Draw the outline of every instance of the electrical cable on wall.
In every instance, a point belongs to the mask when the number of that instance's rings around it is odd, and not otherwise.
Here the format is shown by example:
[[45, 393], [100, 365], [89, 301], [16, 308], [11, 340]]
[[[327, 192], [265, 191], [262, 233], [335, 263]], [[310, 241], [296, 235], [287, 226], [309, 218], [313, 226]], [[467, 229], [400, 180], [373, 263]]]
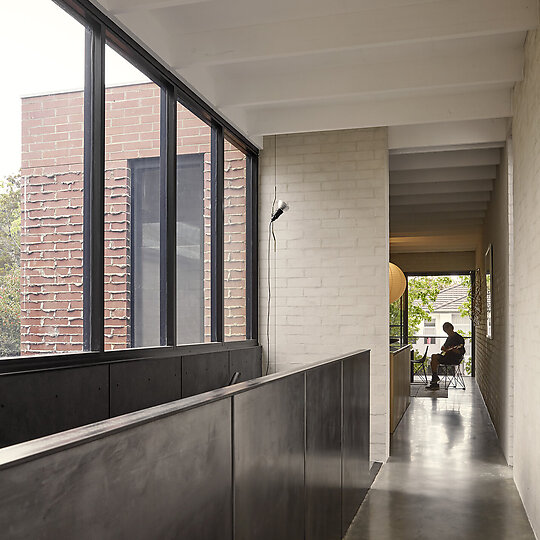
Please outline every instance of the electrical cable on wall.
[[271, 265], [270, 261], [271, 253], [271, 238], [274, 237], [274, 250], [275, 252], [276, 242], [273, 226], [275, 221], [285, 212], [289, 209], [289, 205], [285, 201], [279, 200], [277, 205], [277, 209], [272, 214], [269, 225], [268, 244], [267, 254], [268, 258], [268, 266], [267, 279], [268, 291], [267, 314], [267, 353], [266, 374], [268, 374], [270, 362], [270, 339], [269, 335], [270, 319], [271, 293]]
[[267, 348], [267, 360], [266, 364], [265, 375], [267, 375], [269, 371], [270, 359], [270, 313], [271, 291], [271, 265], [270, 261], [271, 253], [271, 239], [273, 231], [273, 222], [270, 222], [269, 227], [268, 235], [267, 258], [268, 269], [267, 270], [267, 313], [266, 326]]
[[[265, 373], [267, 375], [269, 371], [270, 361], [270, 335], [269, 328], [270, 330], [271, 296], [271, 262], [270, 258], [271, 254], [271, 237], [274, 237], [274, 250], [275, 248], [275, 237], [273, 229], [273, 221], [270, 220], [268, 233], [267, 260], [267, 311], [266, 330], [267, 344], [267, 359]], [[277, 135], [274, 135], [274, 195], [271, 208], [271, 215], [273, 215], [277, 198]]]
[[267, 305], [266, 330], [267, 344], [267, 357], [265, 373], [267, 375], [269, 371], [270, 363], [270, 325], [271, 303], [271, 240], [274, 239], [274, 253], [276, 250], [276, 238], [274, 230], [274, 222], [285, 212], [289, 209], [289, 205], [280, 199], [277, 203], [277, 208], [276, 210], [277, 188], [277, 135], [274, 138], [274, 196], [272, 204], [268, 235], [267, 256], [267, 294], [268, 298]]
[[268, 268], [267, 279], [268, 291], [267, 314], [267, 353], [266, 374], [268, 374], [270, 362], [270, 339], [269, 335], [270, 319], [271, 291], [271, 266], [270, 262], [271, 252], [271, 238], [274, 238], [274, 252], [276, 248], [276, 239], [273, 226], [275, 221], [285, 212], [289, 209], [289, 205], [285, 201], [279, 200], [277, 205], [277, 209], [272, 214], [269, 225], [268, 244], [267, 252], [268, 260]]

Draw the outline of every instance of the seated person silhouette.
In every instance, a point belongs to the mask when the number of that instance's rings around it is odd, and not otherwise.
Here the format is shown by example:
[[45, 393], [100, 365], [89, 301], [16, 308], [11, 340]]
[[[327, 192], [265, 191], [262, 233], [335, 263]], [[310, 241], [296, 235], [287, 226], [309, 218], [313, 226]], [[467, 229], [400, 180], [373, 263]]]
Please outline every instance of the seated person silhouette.
[[438, 365], [459, 365], [465, 353], [465, 340], [461, 335], [454, 331], [453, 325], [449, 322], [445, 322], [443, 326], [443, 330], [449, 336], [441, 348], [443, 354], [433, 354], [431, 358], [432, 381], [430, 385], [425, 388], [433, 390], [439, 389]]

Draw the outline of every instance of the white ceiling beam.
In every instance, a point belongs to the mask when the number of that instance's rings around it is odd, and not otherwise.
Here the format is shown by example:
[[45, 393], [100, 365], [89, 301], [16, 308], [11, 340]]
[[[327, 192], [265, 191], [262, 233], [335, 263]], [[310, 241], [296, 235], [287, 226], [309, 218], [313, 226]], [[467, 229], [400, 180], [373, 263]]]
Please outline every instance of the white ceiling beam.
[[493, 165], [491, 166], [465, 167], [454, 167], [431, 169], [396, 170], [390, 171], [390, 185], [416, 184], [445, 182], [454, 182], [474, 180], [495, 179], [497, 175], [497, 167]]
[[444, 204], [453, 205], [456, 203], [490, 201], [490, 192], [483, 192], [473, 192], [465, 194], [439, 194], [391, 196], [390, 199], [390, 207], [395, 206], [419, 205]]
[[[260, 3], [257, 10], [252, 0], [235, 0], [234, 4], [222, 0], [219, 2], [213, 1], [212, 11], [206, 14], [208, 19], [217, 18], [224, 26], [229, 26], [230, 19], [225, 22], [224, 12], [231, 18], [235, 19], [236, 23], [251, 20], [259, 14], [273, 14], [272, 19], [281, 20], [285, 14], [289, 18], [305, 18], [306, 10], [311, 9], [310, 16], [321, 16], [338, 13], [349, 13], [381, 6], [392, 7], [414, 3], [422, 3], [437, 2], [442, 0], [362, 0], [360, 4], [357, 0], [342, 0], [338, 6], [331, 5], [325, 0], [297, 0], [292, 4], [286, 0], [275, 0], [268, 9], [264, 4], [262, 11]], [[103, 0], [99, 2], [111, 12], [127, 14], [138, 11], [151, 11], [166, 8], [174, 8], [210, 0]], [[204, 25], [203, 21], [198, 21], [198, 25]], [[237, 15], [241, 12], [241, 17]]]
[[464, 217], [461, 221], [441, 222], [433, 221], [417, 222], [409, 224], [392, 224], [390, 231], [390, 238], [397, 238], [407, 236], [429, 236], [449, 234], [467, 233], [470, 231], [482, 226], [484, 222], [484, 218], [468, 218]]
[[[223, 108], [267, 105], [277, 103], [300, 103], [336, 97], [368, 95], [380, 97], [397, 92], [447, 88], [448, 93], [456, 92], [461, 86], [497, 84], [511, 86], [522, 77], [523, 50], [485, 51], [460, 55], [419, 58], [412, 56], [390, 62], [357, 63], [338, 66], [332, 65], [310, 69], [285, 70], [271, 69], [262, 73], [252, 73], [248, 70], [240, 75], [235, 72], [218, 74], [215, 85], [220, 89], [218, 105]], [[188, 79], [192, 80], [189, 74], [182, 73]]]
[[412, 234], [403, 236], [390, 238], [390, 249], [392, 253], [431, 252], [474, 251], [481, 241], [481, 225], [474, 225], [467, 231], [456, 233], [449, 232], [432, 235], [417, 235]]
[[429, 210], [425, 213], [417, 213], [403, 214], [401, 213], [395, 214], [390, 210], [390, 218], [393, 224], [401, 224], [423, 223], [431, 221], [440, 222], [447, 222], [460, 221], [463, 219], [484, 219], [486, 212], [483, 210], [461, 210], [459, 204], [453, 204], [454, 212], [444, 212], [438, 213], [432, 210]]
[[415, 170], [456, 167], [486, 166], [499, 164], [500, 160], [500, 151], [497, 149], [484, 149], [480, 150], [467, 150], [440, 152], [432, 152], [390, 156], [389, 165], [391, 171]]
[[461, 193], [463, 194], [471, 192], [492, 191], [493, 187], [493, 180], [489, 179], [476, 180], [453, 182], [442, 182], [426, 184], [390, 185], [390, 196], [409, 195], [420, 195], [450, 193]]
[[485, 212], [481, 211], [460, 211], [456, 208], [456, 213], [444, 213], [440, 214], [432, 213], [421, 214], [413, 215], [415, 214], [408, 215], [400, 214], [396, 216], [391, 213], [390, 216], [390, 228], [391, 232], [396, 232], [398, 227], [399, 228], [416, 225], [456, 223], [458, 223], [469, 220], [483, 220], [485, 216]]
[[466, 202], [453, 205], [446, 204], [441, 204], [421, 205], [423, 204], [412, 205], [394, 206], [390, 207], [390, 213], [391, 217], [398, 217], [403, 214], [407, 216], [425, 213], [435, 213], [439, 215], [443, 213], [458, 213], [471, 211], [486, 212], [488, 202], [483, 202]]
[[182, 6], [211, 1], [209, 0], [104, 0], [100, 3], [105, 6], [110, 13], [115, 15], [119, 15], [136, 12], [144, 12], [166, 8]]
[[[472, 222], [472, 221], [461, 227], [457, 223], [455, 227], [451, 224], [432, 230], [433, 234], [428, 237], [432, 238], [437, 237], [443, 237], [450, 234], [454, 235], [458, 235], [474, 243], [474, 240], [469, 239], [469, 234], [475, 234], [476, 231], [482, 228], [482, 222], [480, 221]], [[395, 236], [390, 237], [391, 242], [402, 238], [407, 238], [409, 242], [414, 241], [415, 238], [425, 238], [427, 227], [419, 227], [401, 231]], [[439, 243], [439, 251], [444, 250], [446, 252], [445, 245]]]
[[432, 236], [448, 234], [466, 233], [484, 225], [485, 218], [469, 218], [465, 217], [459, 221], [446, 221], [442, 222], [433, 220], [429, 221], [407, 223], [392, 223], [390, 226], [390, 238], [397, 238], [407, 236]]
[[505, 144], [505, 141], [498, 141], [490, 143], [464, 144], [447, 145], [411, 148], [398, 149], [389, 151], [393, 155], [401, 154], [422, 153], [428, 151], [440, 152], [445, 151], [467, 150], [499, 148], [504, 148]]
[[501, 143], [506, 140], [508, 120], [504, 118], [491, 119], [455, 122], [399, 126], [394, 126], [389, 129], [388, 138], [389, 149], [393, 153], [411, 153], [423, 148], [444, 147], [469, 145], [494, 144]]
[[[394, 7], [418, 3], [438, 2], [442, 0], [361, 0], [341, 0], [339, 5], [331, 5], [325, 0], [297, 0], [292, 4], [286, 0], [274, 0], [270, 7], [266, 7], [266, 11], [262, 11], [259, 4], [256, 11], [252, 0], [235, 0], [234, 5], [223, 0], [214, 3], [212, 12], [208, 14], [207, 18], [213, 16], [224, 20], [223, 13], [227, 12], [237, 16], [239, 10], [243, 11], [242, 17], [236, 17], [237, 21], [251, 20], [255, 13], [271, 13], [276, 20], [281, 20], [284, 13], [290, 18], [305, 18], [306, 11], [311, 7], [310, 16], [322, 16], [328, 14], [356, 12], [360, 10], [371, 9], [375, 7]], [[109, 10], [119, 13], [127, 13], [141, 10], [150, 11], [170, 7], [182, 6], [203, 1], [213, 1], [211, 0], [101, 0], [101, 4]], [[252, 12], [245, 13], [250, 7]]]
[[[538, 6], [536, 0], [454, 0], [450, 2], [417, 3], [400, 6], [386, 6], [349, 13], [328, 14], [321, 16], [272, 21], [257, 22], [254, 18], [252, 24], [222, 27], [215, 20], [208, 24], [213, 27], [200, 31], [178, 30], [178, 19], [165, 10], [161, 15], [160, 22], [165, 33], [171, 36], [175, 43], [175, 51], [168, 61], [178, 69], [193, 65], [208, 65], [314, 53], [323, 51], [382, 45], [393, 43], [418, 42], [523, 31], [535, 28], [538, 23]], [[150, 38], [145, 31], [146, 17], [136, 13], [135, 17], [124, 16], [123, 22], [146, 41]], [[208, 8], [203, 6], [200, 7], [201, 19]]]
[[451, 251], [454, 249], [446, 249], [446, 243], [451, 239], [455, 241], [452, 243], [462, 243], [475, 245], [481, 228], [480, 223], [464, 229], [451, 231], [445, 230], [439, 231], [435, 231], [431, 234], [426, 235], [426, 231], [421, 231], [413, 230], [409, 232], [404, 232], [390, 237], [390, 245], [403, 245], [415, 243], [417, 245], [430, 245], [433, 247], [439, 246], [436, 250], [442, 252]]
[[[489, 118], [511, 116], [511, 89], [494, 90], [432, 95], [419, 92], [416, 96], [388, 99], [358, 100], [347, 100], [329, 103], [325, 102], [283, 107], [269, 107], [246, 109], [247, 122], [246, 130], [250, 136], [305, 132], [407, 124], [478, 118]], [[227, 109], [223, 109], [224, 114], [228, 113]]]
[[[441, 223], [435, 222], [415, 223], [407, 226], [403, 225], [392, 225], [390, 232], [390, 238], [396, 238], [422, 236], [436, 236], [452, 234], [468, 234], [484, 226], [484, 218], [479, 219], [465, 219], [461, 222], [447, 222]], [[445, 248], [441, 246], [442, 252]]]

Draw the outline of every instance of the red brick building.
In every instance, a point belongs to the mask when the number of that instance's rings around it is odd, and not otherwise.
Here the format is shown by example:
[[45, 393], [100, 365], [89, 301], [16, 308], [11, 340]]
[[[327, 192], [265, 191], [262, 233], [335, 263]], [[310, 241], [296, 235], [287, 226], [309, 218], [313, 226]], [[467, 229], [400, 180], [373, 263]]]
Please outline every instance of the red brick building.
[[[24, 98], [22, 102], [22, 193], [21, 238], [21, 354], [79, 351], [83, 348], [82, 318], [83, 292], [83, 92], [72, 92]], [[159, 223], [161, 212], [159, 191], [160, 113], [160, 88], [152, 83], [107, 88], [106, 92], [105, 199], [105, 349], [109, 350], [137, 346], [159, 345]], [[210, 127], [178, 104], [177, 125], [177, 268], [177, 334], [179, 343], [210, 341]], [[245, 339], [246, 323], [246, 162], [244, 154], [226, 141], [225, 152], [225, 276], [225, 340]]]

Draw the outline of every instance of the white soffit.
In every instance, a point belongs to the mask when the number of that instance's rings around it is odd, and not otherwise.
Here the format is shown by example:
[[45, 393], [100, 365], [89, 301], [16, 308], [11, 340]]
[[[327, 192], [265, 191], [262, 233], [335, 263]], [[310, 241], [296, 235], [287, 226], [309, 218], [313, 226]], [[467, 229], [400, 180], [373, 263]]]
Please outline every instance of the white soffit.
[[[390, 189], [390, 248], [393, 253], [401, 252], [465, 250], [474, 249], [478, 233], [482, 227], [498, 173], [497, 169], [501, 160], [501, 147], [506, 137], [506, 120], [489, 121], [409, 126], [390, 128], [391, 149], [389, 163]], [[457, 137], [463, 144], [453, 145]], [[475, 135], [465, 137], [469, 131]], [[464, 137], [460, 139], [460, 132]]]
[[423, 152], [427, 148], [434, 150], [454, 149], [502, 147], [507, 136], [508, 122], [507, 118], [492, 118], [494, 119], [473, 120], [450, 122], [396, 126], [389, 127], [388, 136], [390, 154], [397, 154]]
[[433, 139], [439, 141], [438, 146], [499, 142], [504, 118], [511, 116], [511, 88], [522, 77], [524, 36], [538, 24], [538, 0], [343, 0], [337, 3], [324, 0], [124, 0], [95, 0], [100, 7], [134, 36], [250, 138], [259, 143], [262, 135], [375, 126], [401, 126], [390, 133], [391, 149], [421, 148], [429, 134], [428, 124], [457, 123], [447, 135], [433, 126]]

